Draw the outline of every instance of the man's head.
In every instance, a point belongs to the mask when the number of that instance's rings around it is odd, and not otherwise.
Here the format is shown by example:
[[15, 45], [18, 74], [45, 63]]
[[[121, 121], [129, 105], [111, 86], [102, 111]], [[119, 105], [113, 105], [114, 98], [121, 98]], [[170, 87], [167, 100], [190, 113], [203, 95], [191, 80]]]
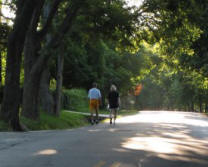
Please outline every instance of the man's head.
[[93, 87], [97, 88], [97, 83], [94, 82], [93, 85]]

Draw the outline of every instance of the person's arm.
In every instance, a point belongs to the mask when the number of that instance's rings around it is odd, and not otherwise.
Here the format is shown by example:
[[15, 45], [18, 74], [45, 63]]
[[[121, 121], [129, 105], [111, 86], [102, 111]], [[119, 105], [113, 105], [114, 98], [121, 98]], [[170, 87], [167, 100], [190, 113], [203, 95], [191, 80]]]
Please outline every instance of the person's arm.
[[119, 96], [118, 98], [118, 102], [119, 108], [121, 105], [121, 101]]
[[121, 103], [120, 96], [118, 92], [118, 105], [120, 109]]
[[100, 90], [99, 91], [99, 104], [102, 105], [102, 98]]
[[88, 99], [90, 99], [90, 89], [88, 92]]

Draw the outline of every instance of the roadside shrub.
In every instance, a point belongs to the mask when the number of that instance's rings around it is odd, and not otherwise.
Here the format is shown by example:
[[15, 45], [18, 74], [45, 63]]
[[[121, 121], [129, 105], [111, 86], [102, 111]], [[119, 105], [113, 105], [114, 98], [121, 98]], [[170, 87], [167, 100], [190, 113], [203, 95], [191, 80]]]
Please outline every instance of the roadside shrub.
[[[40, 114], [40, 118], [37, 120], [33, 120], [23, 117], [20, 118], [21, 122], [30, 130], [42, 130], [61, 129], [66, 129], [80, 127], [88, 124], [87, 118], [84, 116], [80, 114], [69, 113], [67, 112], [62, 111], [59, 117], [54, 116], [47, 113], [41, 112]], [[1, 126], [1, 121], [0, 124]]]
[[83, 89], [67, 89], [63, 90], [63, 96], [62, 105], [62, 109], [78, 111], [80, 112], [85, 111], [88, 109], [88, 104], [87, 91]]

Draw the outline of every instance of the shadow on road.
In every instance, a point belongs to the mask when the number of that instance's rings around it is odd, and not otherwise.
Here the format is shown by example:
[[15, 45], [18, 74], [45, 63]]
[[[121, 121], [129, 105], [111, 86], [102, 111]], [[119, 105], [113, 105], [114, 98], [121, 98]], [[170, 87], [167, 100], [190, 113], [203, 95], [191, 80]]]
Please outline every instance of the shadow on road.
[[[14, 167], [18, 166], [25, 167], [50, 167], [48, 166], [61, 167], [208, 167], [208, 119], [200, 114], [181, 112], [156, 112], [144, 111], [137, 115], [124, 117], [117, 120], [117, 124], [114, 126], [107, 123], [71, 130], [42, 132], [24, 133], [24, 143], [15, 146], [9, 149], [2, 150], [0, 153], [0, 157], [1, 167]], [[8, 157], [13, 160], [8, 162]]]
[[[119, 124], [112, 128], [107, 125], [99, 129], [89, 130], [92, 133], [98, 133], [98, 137], [104, 131], [106, 131], [104, 139], [109, 141], [105, 143], [117, 143], [112, 145], [111, 144], [106, 148], [112, 148], [105, 152], [115, 155], [121, 155], [121, 157], [129, 157], [118, 161], [121, 165], [145, 167], [183, 167], [187, 167], [191, 166], [196, 167], [208, 167], [208, 120], [201, 115], [193, 113], [163, 112], [145, 112], [135, 116], [131, 116], [119, 119]], [[105, 160], [108, 161], [108, 158]]]

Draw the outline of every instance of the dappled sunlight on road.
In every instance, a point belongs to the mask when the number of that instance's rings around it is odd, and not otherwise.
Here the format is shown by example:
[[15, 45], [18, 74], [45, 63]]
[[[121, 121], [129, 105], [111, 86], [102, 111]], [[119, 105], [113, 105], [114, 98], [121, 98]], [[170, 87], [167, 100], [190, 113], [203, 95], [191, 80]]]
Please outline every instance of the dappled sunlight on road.
[[100, 129], [91, 129], [87, 131], [91, 132], [100, 132], [102, 130]]
[[[190, 125], [194, 125], [204, 127], [208, 127], [208, 122], [204, 120], [199, 120], [201, 119], [196, 120], [195, 118], [188, 117], [188, 114], [191, 115], [189, 114], [191, 113], [187, 113], [187, 117], [186, 118], [186, 113], [183, 115], [178, 112], [160, 111], [155, 112], [149, 111], [141, 111], [142, 114], [138, 114], [133, 116], [129, 116], [121, 118], [118, 119], [118, 122], [121, 123], [137, 123], [141, 122], [148, 123], [174, 123], [181, 124], [179, 123]], [[193, 114], [195, 114], [194, 112]]]
[[38, 151], [38, 152], [33, 155], [54, 155], [58, 153], [57, 150], [51, 149], [46, 149], [44, 150]]
[[132, 137], [122, 144], [123, 147], [125, 148], [137, 150], [142, 150], [154, 152], [161, 153], [171, 153], [176, 152], [176, 150], [175, 145], [166, 139], [165, 138], [155, 137]]
[[[66, 167], [70, 166], [75, 167], [190, 167], [208, 167], [208, 118], [202, 114], [184, 112], [142, 111], [135, 115], [122, 117], [117, 119], [115, 124], [110, 124], [109, 119], [107, 122], [71, 130], [42, 131], [21, 133], [2, 133], [0, 137], [2, 144], [0, 148], [0, 166], [4, 167], [15, 166], [27, 167], [32, 165], [39, 167], [50, 167], [55, 166]], [[9, 161], [12, 157], [13, 161]]]
[[[121, 147], [124, 149], [142, 151], [153, 153], [157, 157], [168, 160], [174, 161], [178, 160], [181, 161], [192, 162], [202, 164], [208, 164], [208, 160], [207, 156], [208, 152], [208, 136], [204, 136], [201, 139], [199, 134], [197, 137], [197, 131], [204, 130], [201, 128], [207, 128], [208, 124], [207, 119], [203, 117], [198, 116], [199, 119], [194, 119], [194, 117], [191, 117], [191, 114], [182, 114], [175, 112], [172, 113], [168, 112], [168, 116], [166, 113], [158, 113], [152, 112], [148, 112], [140, 115], [126, 117], [119, 120], [119, 123], [123, 124], [124, 123], [133, 123], [132, 126], [140, 126], [143, 122], [153, 124], [152, 129], [145, 129], [136, 134], [132, 137], [127, 138], [124, 142], [121, 143]], [[191, 129], [189, 128], [190, 126], [195, 127], [196, 131], [195, 135], [193, 135]], [[207, 132], [204, 133], [207, 134]]]
[[199, 159], [192, 157], [195, 155], [199, 155], [202, 157], [207, 155], [208, 141], [208, 139], [200, 140], [195, 139], [189, 136], [187, 136], [184, 138], [171, 138], [159, 137], [153, 136], [155, 137], [133, 137], [128, 139], [124, 142], [121, 144], [123, 148], [134, 150], [146, 151], [150, 152], [155, 153], [155, 156], [165, 159], [170, 160], [177, 160], [190, 161], [198, 163], [208, 164], [208, 160]]
[[200, 140], [195, 139], [190, 137], [190, 136], [185, 137], [187, 138], [177, 138], [179, 139], [160, 137], [135, 137], [129, 138], [126, 142], [122, 143], [122, 146], [125, 148], [137, 150], [142, 150], [154, 152], [159, 153], [174, 153], [179, 155], [182, 154], [186, 154], [189, 152], [195, 153], [199, 154], [204, 155], [207, 153], [208, 143], [208, 139]]
[[[134, 167], [134, 166], [130, 164], [126, 164], [121, 162], [113, 162], [113, 163], [108, 165], [108, 167], [123, 167], [125, 166], [128, 167], [126, 166], [130, 167]], [[106, 163], [106, 161], [99, 161], [98, 163], [93, 166], [94, 167], [104, 167], [104, 166]]]

